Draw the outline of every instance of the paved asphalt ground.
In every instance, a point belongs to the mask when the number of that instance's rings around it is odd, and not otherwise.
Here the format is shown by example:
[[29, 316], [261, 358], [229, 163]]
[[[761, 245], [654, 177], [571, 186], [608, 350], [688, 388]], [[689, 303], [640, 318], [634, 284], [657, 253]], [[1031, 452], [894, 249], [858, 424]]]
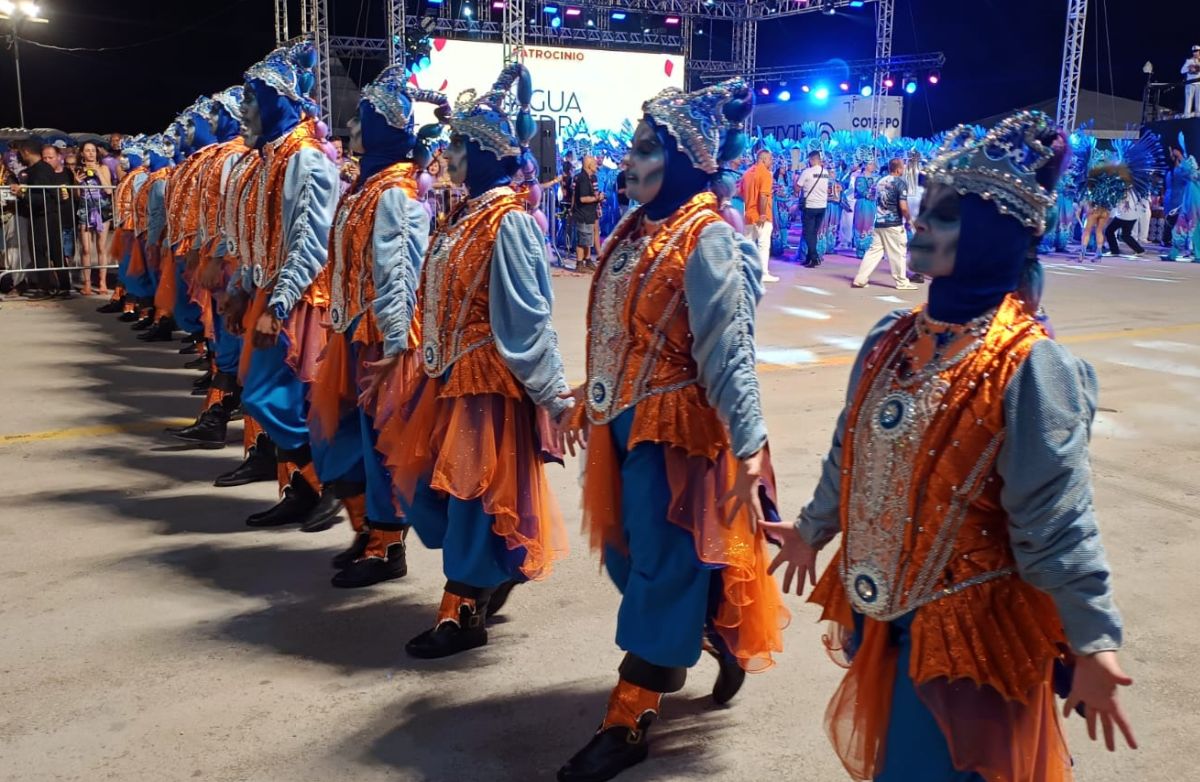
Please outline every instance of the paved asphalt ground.
[[[545, 780], [596, 728], [621, 655], [612, 642], [618, 597], [579, 534], [577, 463], [550, 472], [573, 537], [574, 550], [548, 582], [518, 588], [488, 647], [441, 664], [408, 660], [401, 646], [432, 621], [442, 582], [437, 555], [413, 544], [408, 578], [362, 592], [330, 589], [328, 557], [349, 542], [346, 524], [321, 534], [248, 530], [241, 520], [274, 501], [270, 484], [215, 490], [210, 479], [236, 462], [241, 450], [186, 451], [158, 432], [165, 423], [195, 415], [199, 400], [184, 393], [193, 377], [172, 347], [142, 346], [114, 318], [93, 313], [99, 299], [62, 303], [0, 303], [0, 472], [5, 498], [0, 508], [0, 780], [236, 781], [399, 780], [514, 782]], [[1125, 697], [1143, 748], [1111, 755], [1088, 741], [1079, 719], [1067, 727], [1083, 782], [1163, 782], [1193, 778], [1200, 739], [1198, 472], [1200, 468], [1200, 265], [1106, 260], [1097, 266], [1050, 258], [1046, 302], [1062, 341], [1096, 366], [1103, 389], [1092, 449], [1097, 503], [1128, 630], [1123, 664], [1136, 681]], [[776, 669], [751, 678], [730, 709], [712, 709], [707, 697], [716, 668], [702, 660], [653, 733], [652, 759], [622, 780], [843, 780], [822, 730], [823, 711], [840, 673], [823, 653], [815, 611], [792, 597], [793, 621]], [[925, 297], [880, 286], [850, 290], [853, 261], [835, 258], [815, 272], [776, 262], [782, 281], [771, 287], [760, 310], [758, 338], [771, 440], [787, 515], [793, 515], [812, 491], [859, 339], [884, 312]], [[587, 279], [556, 276], [556, 317], [570, 376], [582, 378]]]

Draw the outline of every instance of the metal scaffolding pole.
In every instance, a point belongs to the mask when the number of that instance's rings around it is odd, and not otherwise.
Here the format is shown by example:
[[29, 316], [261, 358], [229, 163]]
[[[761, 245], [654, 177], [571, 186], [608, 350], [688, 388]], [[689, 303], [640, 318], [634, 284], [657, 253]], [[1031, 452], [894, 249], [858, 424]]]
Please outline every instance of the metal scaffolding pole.
[[405, 0], [389, 0], [388, 5], [387, 31], [388, 45], [388, 61], [389, 65], [403, 62], [405, 57]]
[[320, 119], [328, 123], [332, 123], [332, 96], [330, 66], [330, 43], [328, 9], [328, 0], [302, 0], [302, 6], [307, 6], [308, 13], [304, 19], [307, 29], [303, 31], [312, 37], [317, 56], [316, 81], [314, 92], [314, 99], [320, 110]]
[[523, 55], [523, 49], [525, 44], [526, 16], [526, 0], [507, 0], [504, 6], [502, 18], [501, 40], [503, 51], [503, 59], [505, 64], [519, 61]]
[[1085, 38], [1087, 15], [1087, 0], [1068, 0], [1066, 31], [1064, 42], [1061, 76], [1056, 116], [1059, 126], [1070, 133], [1075, 127]]
[[275, 0], [275, 36], [276, 46], [281, 45], [289, 39], [288, 0]]
[[876, 49], [875, 53], [876, 67], [874, 71], [870, 128], [873, 135], [878, 136], [883, 115], [884, 99], [889, 90], [883, 82], [891, 70], [894, 17], [894, 0], [878, 0], [876, 7]]

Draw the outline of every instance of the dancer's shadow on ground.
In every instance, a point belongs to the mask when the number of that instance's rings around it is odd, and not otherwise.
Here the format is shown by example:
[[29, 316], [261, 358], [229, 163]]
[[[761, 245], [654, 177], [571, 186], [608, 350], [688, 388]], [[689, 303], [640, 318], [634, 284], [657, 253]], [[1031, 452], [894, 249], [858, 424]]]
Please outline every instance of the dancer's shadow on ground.
[[[74, 504], [83, 509], [101, 507], [109, 509], [116, 522], [153, 524], [158, 535], [173, 535], [187, 533], [212, 534], [241, 533], [255, 531], [245, 525], [245, 519], [249, 514], [269, 508], [274, 501], [212, 492], [182, 495], [158, 496], [132, 495], [120, 490], [81, 490], [46, 492], [23, 497], [17, 504], [33, 508], [47, 503]], [[283, 531], [294, 532], [295, 527], [290, 527]]]
[[[347, 742], [341, 752], [361, 757], [366, 752], [365, 760], [393, 767], [402, 779], [441, 782], [456, 780], [486, 780], [490, 782], [531, 782], [554, 779], [556, 770], [591, 738], [603, 714], [608, 695], [608, 680], [596, 679], [590, 683], [530, 691], [518, 671], [513, 677], [513, 691], [476, 700], [460, 697], [470, 690], [430, 687], [428, 695], [399, 703], [380, 716], [370, 728]], [[730, 722], [720, 709], [712, 709], [710, 697], [690, 698], [670, 695], [664, 706], [664, 718], [655, 723], [650, 732], [651, 756], [647, 761], [621, 775], [622, 781], [635, 782], [688, 778], [729, 778], [709, 751]]]

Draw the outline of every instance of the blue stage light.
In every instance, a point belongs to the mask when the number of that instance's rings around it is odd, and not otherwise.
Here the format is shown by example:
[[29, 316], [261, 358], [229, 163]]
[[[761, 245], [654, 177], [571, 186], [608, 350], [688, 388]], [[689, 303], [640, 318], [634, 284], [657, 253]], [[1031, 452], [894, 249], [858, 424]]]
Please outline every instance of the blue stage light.
[[860, 89], [860, 95], [863, 97], [871, 97], [873, 94], [873, 89], [872, 85], [868, 84], [864, 84]]
[[622, 21], [627, 18], [627, 14], [622, 11], [613, 11], [611, 15], [611, 19], [617, 21]]
[[556, 29], [561, 27], [562, 23], [561, 17], [555, 16], [550, 23], [551, 27]]
[[903, 87], [905, 93], [911, 95], [917, 91], [918, 85], [916, 79], [912, 78], [906, 78], [904, 82]]
[[822, 84], [815, 87], [812, 94], [813, 98], [816, 102], [823, 102], [829, 99], [830, 91], [828, 86]]
[[791, 92], [787, 90], [783, 90], [777, 95], [779, 102], [785, 102], [790, 101], [791, 97]]
[[852, 0], [847, 4], [852, 8], [861, 8], [865, 6], [865, 0]]
[[557, 15], [559, 12], [558, 6], [548, 5], [543, 8], [544, 13], [548, 15]]

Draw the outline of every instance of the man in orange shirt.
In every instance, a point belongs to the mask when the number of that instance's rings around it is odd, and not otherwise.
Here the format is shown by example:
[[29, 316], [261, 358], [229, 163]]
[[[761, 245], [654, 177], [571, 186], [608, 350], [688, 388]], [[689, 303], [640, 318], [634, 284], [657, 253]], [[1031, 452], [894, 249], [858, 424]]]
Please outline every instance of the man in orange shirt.
[[745, 201], [745, 216], [748, 236], [757, 248], [761, 265], [763, 282], [776, 282], [779, 278], [771, 274], [768, 267], [771, 253], [772, 221], [773, 213], [773, 182], [772, 167], [773, 157], [770, 151], [762, 150], [758, 153], [756, 164], [748, 169], [742, 180], [742, 189]]

